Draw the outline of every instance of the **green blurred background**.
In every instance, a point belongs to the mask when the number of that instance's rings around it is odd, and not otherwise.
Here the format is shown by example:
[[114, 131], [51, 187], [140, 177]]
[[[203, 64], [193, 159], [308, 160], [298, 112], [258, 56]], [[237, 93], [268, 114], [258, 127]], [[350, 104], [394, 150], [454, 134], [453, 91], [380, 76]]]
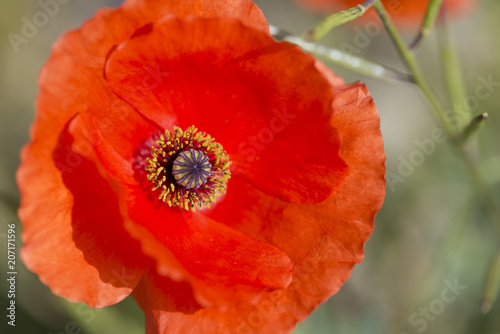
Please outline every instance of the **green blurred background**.
[[[447, 143], [436, 143], [435, 150], [401, 180], [388, 184], [385, 203], [377, 217], [375, 231], [366, 246], [365, 261], [356, 267], [351, 278], [338, 294], [322, 305], [305, 321], [299, 324], [295, 333], [377, 333], [402, 334], [425, 333], [500, 333], [500, 303], [495, 304], [489, 314], [482, 314], [480, 306], [488, 269], [497, 249], [499, 242], [463, 164], [453, 146]], [[33, 117], [33, 102], [37, 93], [36, 81], [39, 70], [49, 55], [51, 44], [66, 30], [77, 27], [100, 7], [120, 5], [120, 0], [102, 0], [72, 1], [60, 7], [60, 11], [26, 44], [21, 44], [16, 54], [7, 37], [8, 32], [20, 33], [23, 17], [31, 18], [41, 8], [36, 0], [4, 0], [0, 5], [0, 211], [0, 266], [3, 278], [7, 270], [7, 224], [16, 223], [18, 237], [22, 229], [15, 212], [19, 198], [14, 176], [19, 160], [19, 150], [28, 140], [28, 130]], [[0, 282], [1, 333], [140, 333], [144, 331], [144, 319], [141, 311], [130, 298], [117, 305], [100, 310], [91, 309], [81, 304], [73, 304], [55, 295], [18, 261], [17, 266], [17, 313], [15, 329], [6, 325], [7, 287], [5, 278]], [[330, 66], [348, 82], [361, 80], [367, 84], [379, 110], [387, 157], [387, 171], [396, 176], [403, 160], [408, 160], [420, 150], [417, 143], [430, 140], [432, 132], [438, 127], [416, 88], [410, 84], [390, 84], [363, 77], [338, 67]], [[468, 96], [474, 96], [482, 78], [500, 82], [500, 1], [482, 0], [475, 11], [454, 23], [453, 28], [463, 68]], [[490, 117], [475, 139], [480, 147], [481, 171], [500, 199], [500, 100], [499, 87], [495, 87], [490, 97], [479, 99], [473, 114], [488, 112]], [[382, 31], [361, 46], [355, 42], [367, 25], [344, 25], [328, 35], [321, 43], [332, 47], [344, 43], [355, 47], [360, 54], [396, 68], [404, 69], [387, 35]], [[271, 24], [297, 34], [302, 33], [322, 17], [309, 12], [289, 0], [256, 0]], [[434, 33], [417, 52], [419, 61], [438, 94], [444, 97], [445, 86], [438, 54], [438, 41]], [[455, 294], [449, 292], [443, 297], [442, 290], [455, 283], [461, 285]], [[18, 238], [17, 254], [22, 245]], [[406, 36], [410, 41], [415, 31]]]

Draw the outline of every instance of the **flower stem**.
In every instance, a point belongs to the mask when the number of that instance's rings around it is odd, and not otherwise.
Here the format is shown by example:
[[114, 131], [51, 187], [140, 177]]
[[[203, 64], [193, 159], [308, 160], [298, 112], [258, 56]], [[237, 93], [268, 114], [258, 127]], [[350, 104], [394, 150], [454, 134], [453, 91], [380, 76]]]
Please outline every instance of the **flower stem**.
[[428, 5], [425, 18], [421, 29], [417, 37], [411, 45], [410, 48], [412, 50], [418, 47], [422, 42], [430, 33], [438, 14], [443, 0], [431, 0]]
[[457, 124], [459, 129], [460, 129], [467, 125], [471, 121], [470, 109], [465, 101], [467, 96], [462, 71], [455, 44], [451, 36], [449, 23], [446, 17], [446, 8], [444, 8], [442, 24], [439, 30], [439, 38], [440, 42], [443, 67], [450, 99], [453, 106], [453, 111], [459, 120], [463, 120], [462, 124]]
[[412, 74], [415, 82], [426, 97], [432, 107], [432, 110], [444, 130], [450, 137], [458, 149], [460, 155], [463, 159], [488, 213], [494, 228], [500, 237], [500, 212], [496, 204], [495, 199], [488, 186], [481, 175], [475, 158], [476, 154], [474, 154], [467, 149], [465, 143], [464, 138], [460, 132], [453, 130], [445, 118], [446, 111], [426, 80], [414, 56], [391, 21], [382, 3], [379, 0], [373, 5], [392, 40], [411, 74]]
[[329, 16], [309, 30], [303, 37], [303, 41], [304, 40], [308, 42], [313, 42], [318, 40], [325, 36], [331, 30], [336, 27], [342, 25], [355, 19], [362, 15], [373, 5], [376, 0], [366, 0], [365, 2], [354, 7], [336, 13]]
[[455, 140], [455, 136], [449, 124], [444, 118], [446, 113], [444, 108], [423, 75], [413, 53], [410, 50], [390, 19], [382, 3], [378, 0], [374, 5], [374, 7], [389, 35], [393, 41], [400, 55], [406, 64], [411, 74], [413, 75], [414, 81], [426, 97], [431, 106], [434, 113], [439, 122], [448, 136]]
[[413, 78], [409, 75], [388, 67], [382, 65], [378, 63], [365, 58], [353, 55], [334, 48], [307, 42], [301, 38], [290, 34], [273, 26], [270, 26], [271, 33], [277, 40], [284, 40], [295, 44], [299, 46], [304, 50], [320, 57], [327, 62], [332, 63], [359, 74], [386, 82], [413, 82]]
[[488, 113], [483, 113], [483, 114], [476, 116], [463, 131], [462, 134], [463, 140], [465, 141], [468, 139], [480, 129], [484, 124], [488, 117]]
[[483, 295], [482, 303], [481, 308], [485, 314], [490, 312], [492, 307], [496, 300], [498, 295], [500, 284], [500, 249], [499, 249], [493, 259], [490, 266], [490, 270], [486, 278], [486, 283]]

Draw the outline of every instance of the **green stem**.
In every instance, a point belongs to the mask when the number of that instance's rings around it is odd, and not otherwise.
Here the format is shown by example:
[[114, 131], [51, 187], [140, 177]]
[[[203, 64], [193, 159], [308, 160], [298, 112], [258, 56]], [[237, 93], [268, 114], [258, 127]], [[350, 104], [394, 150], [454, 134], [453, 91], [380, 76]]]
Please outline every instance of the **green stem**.
[[414, 56], [401, 36], [392, 23], [382, 3], [378, 0], [374, 5], [375, 9], [402, 58], [405, 62], [411, 74], [413, 75], [414, 81], [426, 97], [431, 106], [434, 113], [440, 124], [442, 124], [444, 130], [448, 136], [455, 140], [456, 137], [450, 126], [444, 117], [445, 117], [446, 112], [444, 108], [423, 75], [423, 74]]
[[414, 49], [418, 47], [421, 43], [430, 33], [435, 22], [441, 6], [443, 0], [431, 0], [428, 5], [425, 18], [420, 32], [415, 41], [411, 44], [410, 49]]
[[446, 9], [443, 13], [444, 18], [441, 26], [439, 30], [439, 37], [441, 49], [442, 61], [448, 90], [454, 113], [458, 120], [463, 120], [457, 125], [457, 129], [461, 129], [469, 123], [471, 119], [470, 111], [466, 102], [465, 104], [467, 95], [463, 78], [462, 70], [458, 56], [456, 45], [451, 36], [449, 24], [448, 20], [446, 18]]
[[368, 59], [350, 54], [337, 49], [311, 43], [305, 41], [301, 38], [290, 34], [273, 26], [270, 26], [271, 33], [277, 40], [284, 40], [295, 44], [299, 46], [304, 50], [320, 57], [327, 62], [337, 65], [359, 74], [386, 82], [413, 82], [413, 78], [409, 75], [398, 71], [375, 62]]
[[464, 142], [465, 142], [483, 126], [488, 117], [488, 113], [483, 113], [483, 114], [476, 116], [463, 131], [462, 134], [462, 138]]
[[300, 39], [295, 40], [290, 40], [301, 47], [302, 49], [319, 57], [326, 61], [342, 67], [351, 71], [356, 72], [362, 75], [388, 82], [392, 82], [396, 81], [403, 82], [413, 82], [411, 76], [362, 57], [347, 54], [337, 49], [329, 48], [323, 46], [305, 42]]
[[481, 307], [482, 311], [486, 314], [490, 312], [498, 296], [499, 289], [500, 285], [500, 249], [499, 249], [493, 259], [491, 263], [489, 272], [486, 278], [486, 283], [483, 295], [482, 303]]
[[373, 5], [376, 0], [366, 0], [365, 2], [356, 6], [331, 15], [329, 16], [309, 30], [303, 37], [303, 41], [304, 40], [308, 42], [313, 42], [318, 40], [325, 36], [329, 31], [338, 26], [342, 25], [355, 19], [362, 15]]
[[421, 71], [417, 63], [413, 54], [409, 49], [399, 33], [392, 23], [384, 7], [379, 0], [373, 5], [378, 14], [388, 33], [395, 44], [403, 60], [406, 64], [416, 83], [428, 100], [437, 119], [445, 131], [456, 145], [459, 151], [460, 155], [463, 159], [490, 217], [492, 223], [500, 237], [500, 213], [490, 189], [480, 174], [478, 166], [473, 154], [466, 149], [462, 134], [453, 130], [445, 118], [446, 111], [426, 80]]

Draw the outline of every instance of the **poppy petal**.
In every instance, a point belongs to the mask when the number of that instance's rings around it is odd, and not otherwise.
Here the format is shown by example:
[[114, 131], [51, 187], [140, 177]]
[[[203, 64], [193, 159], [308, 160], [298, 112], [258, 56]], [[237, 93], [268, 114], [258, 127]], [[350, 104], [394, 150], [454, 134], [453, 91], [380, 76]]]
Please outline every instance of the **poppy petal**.
[[[68, 130], [69, 124], [60, 136], [59, 142], [51, 157], [38, 153], [36, 143], [23, 150], [24, 168], [19, 171], [17, 176], [21, 183], [30, 180], [30, 184], [22, 188], [23, 204], [19, 214], [24, 224], [22, 236], [24, 243], [21, 253], [22, 260], [30, 270], [38, 273], [40, 280], [49, 286], [55, 294], [62, 295], [72, 301], [83, 302], [95, 307], [101, 307], [113, 304], [125, 298], [133, 289], [141, 277], [148, 261], [142, 254], [138, 242], [130, 237], [123, 228], [123, 222], [116, 197], [107, 182], [101, 176], [93, 163], [72, 150], [73, 139]], [[93, 184], [93, 188], [88, 187], [89, 181]]]
[[[146, 7], [148, 2], [161, 6], [159, 1], [128, 1], [124, 9], [104, 9], [99, 11], [79, 29], [65, 34], [54, 44], [50, 58], [42, 69], [39, 78], [40, 92], [36, 104], [37, 110], [36, 119], [31, 129], [31, 142], [22, 150], [21, 163], [16, 176], [22, 197], [19, 216], [23, 222], [23, 235], [24, 244], [21, 255], [27, 266], [38, 274], [43, 282], [50, 286], [53, 291], [70, 299], [99, 307], [115, 303], [125, 297], [135, 285], [140, 274], [142, 256], [137, 243], [123, 232], [121, 220], [113, 194], [100, 176], [98, 169], [78, 148], [86, 150], [86, 154], [95, 155], [84, 142], [70, 143], [67, 132], [69, 123], [76, 115], [87, 111], [90, 92], [95, 94], [96, 83], [104, 82], [102, 69], [107, 55], [113, 47], [133, 35], [136, 30], [157, 17], [158, 11]], [[181, 7], [177, 1], [170, 1], [163, 14], [176, 14], [169, 10], [182, 9], [182, 16], [212, 7], [211, 15], [222, 14], [226, 8], [229, 15], [242, 15], [241, 19], [257, 28], [268, 29], [261, 11], [250, 0], [235, 1], [199, 2], [195, 7]], [[124, 135], [112, 137], [110, 132], [105, 134], [108, 141], [118, 150], [126, 144], [116, 145]], [[81, 180], [93, 183], [94, 194], [84, 189]], [[112, 95], [100, 94], [112, 107], [115, 100], [108, 100]], [[96, 121], [106, 123], [106, 112]], [[130, 107], [121, 102], [117, 111]], [[124, 252], [123, 244], [130, 245], [125, 249], [133, 255]], [[247, 20], [245, 11], [253, 14]], [[97, 201], [84, 200], [85, 195]], [[238, 10], [232, 4], [242, 4]], [[118, 248], [111, 253], [112, 246]], [[137, 6], [145, 10], [138, 11]], [[130, 152], [130, 146], [124, 150]], [[72, 222], [73, 217], [79, 220]], [[117, 238], [110, 240], [111, 235]], [[136, 143], [130, 141], [135, 148]]]
[[[234, 165], [231, 172], [245, 178], [267, 193], [293, 203], [316, 203], [326, 199], [342, 182], [346, 175], [345, 163], [338, 156], [339, 138], [335, 129], [330, 125], [332, 93], [327, 80], [317, 69], [313, 58], [291, 44], [275, 42], [269, 35], [249, 28], [234, 20], [192, 19], [188, 21], [171, 18], [160, 23], [149, 33], [124, 42], [111, 54], [106, 65], [106, 78], [113, 91], [147, 117], [167, 129], [171, 130], [171, 118], [177, 114], [178, 126], [185, 129], [193, 124], [217, 139], [228, 153]], [[153, 78], [151, 73], [161, 73], [162, 78]], [[233, 128], [227, 124], [241, 124]], [[185, 39], [186, 34], [193, 38]], [[170, 44], [176, 47], [163, 47]]]
[[[185, 315], [194, 313], [202, 308], [194, 298], [192, 289], [190, 284], [186, 282], [175, 282], [168, 277], [159, 275], [154, 266], [148, 269], [132, 294], [134, 298], [144, 312], [146, 320], [145, 334], [162, 333], [182, 333], [180, 321]], [[177, 319], [171, 319], [176, 313], [182, 315]], [[203, 328], [208, 329], [206, 323]], [[184, 332], [190, 332], [185, 330]]]
[[264, 15], [257, 5], [252, 0], [214, 0], [210, 1], [200, 0], [185, 0], [181, 1], [175, 0], [128, 0], [122, 5], [125, 10], [132, 13], [136, 16], [140, 17], [143, 22], [155, 22], [166, 15], [173, 14], [178, 17], [183, 18], [193, 15], [206, 18], [227, 17], [235, 18], [240, 20], [246, 25], [269, 33], [269, 27]]
[[102, 134], [95, 120], [91, 117], [85, 114], [82, 114], [82, 118], [87, 125], [86, 128], [91, 134], [91, 138], [96, 154], [106, 171], [109, 172], [109, 176], [122, 183], [134, 185], [138, 182], [134, 177], [134, 172], [131, 163], [118, 154]]
[[[241, 19], [245, 24], [269, 33], [269, 29], [263, 13], [251, 0], [225, 0], [211, 1], [189, 0], [185, 1], [163, 0], [129, 0], [124, 3], [122, 7], [100, 20], [100, 11], [93, 20], [99, 20], [100, 25], [112, 27], [113, 34], [93, 34], [97, 29], [85, 29], [91, 37], [91, 42], [98, 44], [102, 47], [90, 57], [99, 61], [104, 61], [113, 47], [130, 37], [137, 35], [138, 31], [149, 24], [153, 25], [163, 16], [174, 15], [181, 18], [192, 15], [196, 15], [200, 17], [218, 17], [225, 16]], [[98, 122], [98, 127], [103, 135], [115, 149], [117, 153], [128, 159], [135, 148], [148, 136], [147, 127], [141, 126], [142, 121], [129, 106], [118, 99], [114, 95], [104, 83], [101, 65], [95, 67], [93, 74], [95, 78], [86, 82], [88, 110]], [[147, 83], [162, 78], [163, 73], [159, 71], [151, 71]], [[135, 129], [131, 132], [130, 125], [134, 125]], [[173, 119], [168, 124], [173, 124]], [[120, 28], [117, 32], [116, 26]]]
[[[339, 154], [349, 167], [349, 173], [342, 186], [325, 202], [313, 205], [297, 205], [270, 199], [266, 195], [237, 178], [233, 179], [233, 196], [230, 188], [226, 199], [210, 214], [216, 219], [223, 217], [221, 210], [238, 205], [242, 209], [230, 211], [224, 223], [251, 236], [255, 235], [264, 241], [270, 241], [285, 251], [294, 261], [294, 274], [292, 283], [285, 289], [264, 293], [257, 303], [236, 305], [225, 310], [207, 308], [187, 307], [182, 301], [182, 297], [176, 294], [172, 284], [149, 270], [134, 292], [134, 297], [146, 313], [147, 333], [160, 333], [166, 331], [170, 333], [201, 332], [209, 334], [224, 332], [229, 329], [236, 333], [290, 333], [298, 322], [306, 318], [312, 310], [336, 292], [349, 277], [355, 264], [363, 259], [363, 247], [373, 228], [373, 221], [376, 213], [382, 204], [385, 192], [385, 158], [377, 111], [365, 86], [361, 84], [342, 85], [338, 79], [333, 105], [336, 111], [331, 120], [343, 138]], [[247, 193], [247, 197], [240, 200], [237, 196]], [[189, 290], [183, 290], [183, 296], [189, 296]], [[242, 222], [234, 225], [229, 222], [238, 220]], [[324, 73], [333, 79], [332, 72]]]
[[[202, 308], [193, 297], [191, 287], [183, 282], [175, 282], [166, 277], [159, 275], [151, 267], [132, 293], [134, 298], [145, 313], [146, 329], [146, 334], [152, 334], [167, 333], [171, 334], [194, 333], [214, 334], [223, 333], [244, 333], [277, 334], [291, 333], [298, 322], [304, 320], [306, 314], [310, 313], [310, 304], [306, 307], [301, 303], [302, 293], [307, 295], [308, 291], [297, 291], [279, 290], [265, 293], [257, 303], [251, 304], [242, 304], [225, 309], [215, 308]], [[330, 273], [335, 275], [328, 284], [339, 286], [348, 278], [354, 264], [344, 263], [338, 263], [330, 266]], [[325, 290], [323, 286], [322, 293], [332, 294], [337, 291]], [[311, 281], [311, 285], [317, 287], [321, 282]], [[305, 298], [311, 298], [310, 294]]]
[[[350, 274], [354, 264], [362, 260], [364, 243], [373, 229], [373, 219], [384, 198], [384, 156], [377, 112], [364, 85], [346, 85], [293, 44], [273, 42], [261, 11], [249, 0], [221, 1], [127, 0], [121, 9], [100, 11], [80, 29], [66, 35], [58, 43], [40, 77], [41, 92], [37, 104], [37, 118], [32, 130], [32, 142], [24, 148], [17, 178], [23, 198], [19, 216], [24, 221], [22, 259], [57, 294], [98, 307], [119, 302], [135, 288], [134, 296], [145, 312], [148, 333], [225, 332], [288, 333], [321, 302], [337, 291]], [[169, 129], [175, 124], [185, 128], [193, 124], [217, 138], [234, 161], [228, 195], [212, 211], [184, 212], [153, 200], [143, 184], [133, 185], [131, 162], [146, 139], [159, 127]], [[240, 205], [241, 212], [226, 208], [230, 205]], [[131, 94], [139, 87], [142, 97]]]
[[188, 280], [193, 287], [196, 298], [203, 305], [226, 305], [256, 299], [263, 291], [284, 288], [291, 282], [292, 264], [286, 254], [274, 246], [248, 237], [244, 234], [219, 223], [200, 213], [190, 213], [170, 208], [161, 202], [155, 204], [138, 189], [134, 190], [130, 188], [125, 200], [130, 219], [127, 224], [127, 228], [131, 234], [142, 242], [144, 252], [158, 260], [158, 272], [178, 280]]
[[[39, 275], [40, 279], [56, 293], [69, 299], [100, 307], [116, 303], [128, 295], [141, 275], [141, 253], [131, 256], [121, 249], [111, 250], [115, 244], [128, 243], [131, 249], [140, 250], [136, 242], [125, 233], [121, 232], [122, 224], [116, 201], [99, 197], [113, 195], [102, 179], [93, 163], [74, 151], [67, 131], [71, 120], [79, 113], [85, 111], [86, 99], [84, 85], [93, 77], [92, 73], [98, 71], [99, 61], [95, 54], [106, 54], [111, 41], [123, 30], [115, 28], [111, 34], [105, 23], [124, 19], [116, 16], [117, 10], [101, 10], [79, 30], [67, 33], [54, 44], [50, 58], [39, 75], [40, 94], [37, 99], [37, 115], [31, 130], [32, 141], [22, 150], [21, 161], [16, 177], [22, 197], [19, 216], [23, 223], [22, 239], [25, 243], [20, 253], [25, 265]], [[95, 183], [97, 194], [89, 192], [81, 181], [85, 179]], [[118, 230], [115, 240], [110, 240], [113, 230]], [[96, 198], [98, 202], [88, 201], [88, 198]]]

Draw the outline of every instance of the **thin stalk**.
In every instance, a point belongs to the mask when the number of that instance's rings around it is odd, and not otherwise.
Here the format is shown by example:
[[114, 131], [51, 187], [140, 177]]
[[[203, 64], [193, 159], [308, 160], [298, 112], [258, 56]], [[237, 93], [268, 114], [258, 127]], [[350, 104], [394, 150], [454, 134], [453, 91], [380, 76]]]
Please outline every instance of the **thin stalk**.
[[388, 33], [395, 44], [398, 51], [413, 77], [416, 83], [428, 100], [437, 119], [445, 131], [456, 145], [460, 154], [464, 161], [473, 181], [486, 208], [496, 232], [500, 235], [500, 212], [495, 201], [495, 199], [488, 186], [480, 174], [478, 166], [473, 154], [466, 149], [464, 140], [462, 134], [454, 131], [444, 117], [446, 111], [426, 80], [414, 56], [394, 26], [381, 2], [379, 0], [373, 5], [378, 14]]
[[273, 26], [270, 26], [271, 33], [276, 39], [290, 42], [299, 46], [304, 50], [322, 58], [325, 61], [342, 67], [359, 74], [386, 82], [413, 82], [413, 78], [409, 75], [388, 67], [382, 65], [378, 63], [362, 57], [353, 55], [334, 48], [307, 42], [301, 38], [290, 34]]
[[459, 122], [457, 122], [457, 129], [462, 129], [471, 121], [471, 112], [467, 103], [465, 103], [467, 95], [464, 82], [462, 70], [458, 56], [456, 44], [451, 35], [449, 23], [446, 17], [446, 10], [444, 10], [442, 23], [438, 35], [439, 37], [442, 60], [442, 64], [444, 71], [448, 92], [453, 108], [453, 112]]
[[381, 2], [377, 0], [373, 6], [377, 12], [389, 35], [393, 41], [400, 55], [406, 64], [410, 72], [413, 76], [414, 81], [426, 97], [431, 106], [435, 116], [443, 127], [444, 131], [455, 141], [456, 137], [449, 124], [444, 118], [446, 113], [444, 108], [423, 75], [423, 74], [414, 56], [401, 36], [394, 26]]
[[303, 40], [310, 42], [318, 41], [334, 28], [338, 26], [342, 25], [355, 19], [361, 16], [373, 5], [376, 0], [366, 0], [365, 2], [354, 7], [336, 13], [329, 16], [309, 30], [303, 37]]
[[496, 254], [493, 258], [490, 265], [490, 269], [488, 274], [486, 278], [485, 287], [482, 300], [481, 307], [482, 312], [486, 314], [490, 312], [494, 304], [497, 299], [500, 286], [500, 249], [498, 249]]
[[476, 116], [463, 131], [462, 133], [462, 137], [464, 142], [468, 140], [473, 134], [477, 133], [480, 128], [484, 125], [486, 120], [488, 119], [488, 115], [487, 113], [483, 113], [483, 114]]
[[410, 48], [412, 50], [418, 47], [422, 42], [431, 32], [437, 17], [443, 0], [431, 0], [428, 5], [425, 18], [421, 29], [417, 37], [411, 45]]

